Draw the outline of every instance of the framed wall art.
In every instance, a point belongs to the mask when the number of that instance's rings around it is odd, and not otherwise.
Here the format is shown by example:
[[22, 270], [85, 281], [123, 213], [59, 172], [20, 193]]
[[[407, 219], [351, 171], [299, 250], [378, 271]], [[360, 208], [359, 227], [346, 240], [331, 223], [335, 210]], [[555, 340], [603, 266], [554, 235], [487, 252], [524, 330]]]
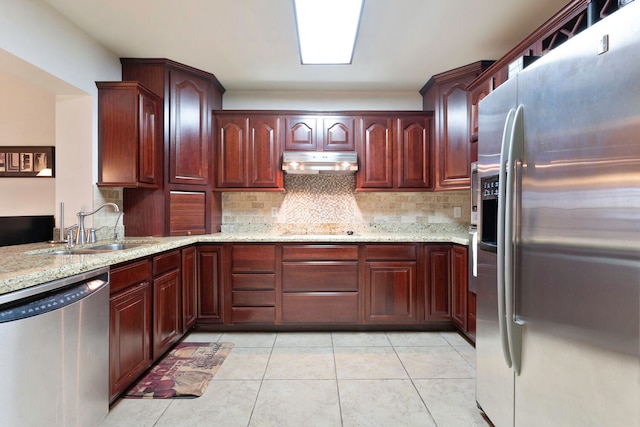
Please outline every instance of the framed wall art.
[[0, 146], [0, 177], [55, 177], [55, 147], [51, 146]]

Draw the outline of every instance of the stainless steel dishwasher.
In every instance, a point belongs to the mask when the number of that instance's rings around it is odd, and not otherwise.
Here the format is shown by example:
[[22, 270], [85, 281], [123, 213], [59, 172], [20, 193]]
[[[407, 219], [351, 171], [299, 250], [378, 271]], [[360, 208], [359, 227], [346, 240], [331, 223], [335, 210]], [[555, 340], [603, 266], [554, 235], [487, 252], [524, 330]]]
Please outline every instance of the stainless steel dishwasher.
[[0, 390], [0, 424], [10, 426], [95, 426], [108, 414], [109, 279], [108, 267], [77, 275], [0, 296], [0, 376], [2, 383]]

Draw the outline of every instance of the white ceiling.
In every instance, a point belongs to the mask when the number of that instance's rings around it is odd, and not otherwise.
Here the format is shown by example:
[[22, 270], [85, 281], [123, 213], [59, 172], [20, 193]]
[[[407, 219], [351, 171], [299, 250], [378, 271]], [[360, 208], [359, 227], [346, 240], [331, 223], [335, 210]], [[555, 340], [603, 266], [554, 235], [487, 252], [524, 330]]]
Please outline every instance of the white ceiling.
[[[301, 65], [298, 53], [292, 0], [40, 0], [49, 4], [120, 57], [167, 58], [213, 73], [228, 90], [321, 90], [418, 91], [432, 75], [480, 60], [498, 59], [565, 5], [569, 0], [366, 0], [352, 65], [321, 66]], [[332, 22], [326, 22], [327, 31], [331, 31]]]

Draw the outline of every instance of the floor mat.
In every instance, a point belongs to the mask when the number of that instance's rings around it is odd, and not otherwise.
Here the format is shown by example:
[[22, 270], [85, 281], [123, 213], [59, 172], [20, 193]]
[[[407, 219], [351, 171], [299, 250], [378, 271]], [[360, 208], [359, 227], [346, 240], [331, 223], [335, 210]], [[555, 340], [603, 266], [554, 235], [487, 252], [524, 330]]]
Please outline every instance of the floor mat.
[[160, 360], [125, 394], [124, 398], [147, 398], [154, 399], [177, 398], [193, 398], [201, 396], [233, 347], [233, 343], [217, 343], [181, 342]]

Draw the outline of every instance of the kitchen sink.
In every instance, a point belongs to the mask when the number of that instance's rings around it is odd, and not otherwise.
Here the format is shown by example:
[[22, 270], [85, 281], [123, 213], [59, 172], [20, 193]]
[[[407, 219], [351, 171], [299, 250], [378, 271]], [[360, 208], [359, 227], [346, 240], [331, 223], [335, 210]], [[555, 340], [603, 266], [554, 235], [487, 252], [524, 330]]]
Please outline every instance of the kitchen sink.
[[66, 249], [61, 249], [31, 252], [28, 254], [51, 255], [79, 255], [94, 254], [115, 252], [151, 244], [151, 243], [130, 242], [132, 243], [118, 243], [104, 244], [96, 246]]

